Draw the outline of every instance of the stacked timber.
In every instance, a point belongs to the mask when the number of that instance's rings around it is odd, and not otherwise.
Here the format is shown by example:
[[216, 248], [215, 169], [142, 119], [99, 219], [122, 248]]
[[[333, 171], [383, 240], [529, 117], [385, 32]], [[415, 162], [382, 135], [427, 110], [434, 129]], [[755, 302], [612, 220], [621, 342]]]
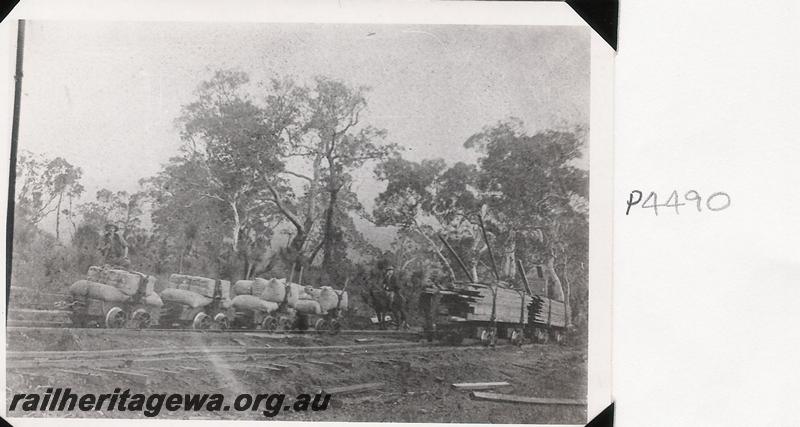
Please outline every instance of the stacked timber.
[[495, 318], [496, 322], [511, 323], [519, 323], [521, 319], [528, 318], [528, 304], [531, 298], [518, 290], [498, 286], [495, 287], [496, 299], [493, 295], [492, 288], [482, 287], [473, 288], [477, 295], [468, 299], [469, 304], [472, 309], [472, 313], [467, 314], [467, 320], [484, 321], [490, 321], [494, 302]]
[[566, 327], [566, 311], [564, 302], [558, 301], [541, 296], [534, 296], [529, 306], [529, 322], [533, 324], [539, 324], [550, 325], [558, 327]]

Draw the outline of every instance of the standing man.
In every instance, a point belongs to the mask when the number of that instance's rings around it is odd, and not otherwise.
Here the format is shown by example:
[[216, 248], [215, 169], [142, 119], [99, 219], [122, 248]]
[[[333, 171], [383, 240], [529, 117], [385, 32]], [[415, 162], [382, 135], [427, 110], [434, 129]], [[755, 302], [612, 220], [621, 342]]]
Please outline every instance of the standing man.
[[383, 279], [383, 289], [387, 292], [389, 299], [389, 309], [392, 313], [393, 320], [396, 322], [398, 328], [408, 328], [407, 315], [405, 311], [405, 300], [401, 292], [402, 286], [401, 281], [391, 264], [386, 267]]
[[384, 274], [383, 280], [383, 284], [384, 290], [388, 292], [389, 298], [390, 307], [393, 307], [395, 299], [402, 298], [400, 292], [401, 285], [400, 284], [397, 276], [395, 273], [394, 268], [390, 263], [386, 268]]
[[114, 224], [108, 223], [105, 227], [105, 232], [100, 249], [105, 264], [115, 267], [121, 267], [125, 269], [130, 269], [130, 261], [128, 258], [128, 245], [126, 241], [119, 231], [119, 228]]

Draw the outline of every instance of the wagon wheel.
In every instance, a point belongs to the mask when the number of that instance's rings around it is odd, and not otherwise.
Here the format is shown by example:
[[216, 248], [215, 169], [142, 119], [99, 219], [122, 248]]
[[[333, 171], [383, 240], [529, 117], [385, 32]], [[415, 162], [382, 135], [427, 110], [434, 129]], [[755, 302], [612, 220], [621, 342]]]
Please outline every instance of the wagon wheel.
[[538, 327], [536, 327], [533, 331], [533, 336], [534, 342], [538, 343], [545, 344], [548, 342], [549, 335], [546, 329]]
[[146, 309], [140, 308], [135, 310], [131, 317], [131, 327], [138, 329], [144, 329], [149, 327], [152, 321], [150, 313]]
[[267, 331], [272, 332], [276, 331], [278, 327], [278, 319], [271, 315], [266, 315], [263, 319], [260, 325], [260, 328]]
[[214, 323], [217, 329], [224, 330], [230, 329], [230, 321], [228, 317], [223, 313], [218, 313], [214, 318]]
[[195, 317], [192, 323], [192, 328], [197, 330], [201, 330], [208, 329], [212, 326], [213, 322], [212, 318], [205, 313], [199, 312]]
[[315, 321], [314, 325], [314, 329], [319, 333], [323, 332], [329, 328], [329, 326], [328, 322], [324, 319], [320, 318]]
[[332, 335], [336, 335], [340, 332], [342, 327], [341, 323], [338, 319], [334, 319], [329, 322], [329, 333]]
[[292, 327], [293, 323], [294, 323], [292, 318], [288, 316], [279, 316], [276, 331], [288, 331], [292, 329]]
[[111, 329], [115, 329], [122, 328], [125, 326], [127, 319], [126, 313], [120, 308], [115, 306], [110, 309], [106, 314], [105, 319], [105, 327]]

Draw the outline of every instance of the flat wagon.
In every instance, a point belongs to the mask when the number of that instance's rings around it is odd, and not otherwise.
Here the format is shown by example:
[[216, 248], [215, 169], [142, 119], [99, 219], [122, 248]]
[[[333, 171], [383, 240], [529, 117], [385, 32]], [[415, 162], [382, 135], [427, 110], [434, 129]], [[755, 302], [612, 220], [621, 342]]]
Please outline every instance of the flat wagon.
[[[493, 345], [497, 338], [506, 338], [518, 343], [528, 336], [535, 342], [545, 343], [551, 340], [560, 343], [564, 341], [567, 325], [566, 311], [564, 302], [532, 293], [525, 277], [526, 284], [525, 289], [519, 289], [499, 281], [495, 283], [458, 282], [448, 289], [429, 287], [423, 290], [420, 303], [425, 313], [425, 332], [430, 340], [440, 340], [456, 345], [466, 338], [480, 339], [483, 343]], [[547, 283], [541, 268], [537, 268], [537, 280], [545, 282], [543, 286], [547, 290]]]

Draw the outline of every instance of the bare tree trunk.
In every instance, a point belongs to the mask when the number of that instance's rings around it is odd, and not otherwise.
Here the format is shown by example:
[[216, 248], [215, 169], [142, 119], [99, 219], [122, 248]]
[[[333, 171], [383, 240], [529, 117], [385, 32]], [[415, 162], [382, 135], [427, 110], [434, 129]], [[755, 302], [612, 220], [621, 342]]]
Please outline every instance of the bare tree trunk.
[[572, 321], [571, 298], [571, 288], [567, 272], [567, 268], [568, 262], [566, 258], [562, 265], [562, 274], [563, 278], [562, 281], [564, 286], [565, 298], [565, 312], [567, 319], [567, 327], [572, 327], [573, 325]]
[[68, 209], [70, 213], [68, 217], [69, 220], [73, 228], [73, 237], [77, 232], [77, 226], [74, 220], [74, 216], [72, 204], [73, 200], [72, 201], [72, 196], [68, 196], [69, 203], [69, 207]]
[[59, 194], [56, 211], [56, 240], [60, 242], [60, 225], [61, 205], [63, 196], [63, 192]]
[[442, 253], [438, 246], [436, 244], [422, 229], [419, 225], [416, 225], [418, 233], [426, 240], [439, 259], [444, 265], [447, 270], [452, 282], [456, 282], [456, 277], [454, 271], [446, 257]]
[[477, 268], [478, 262], [477, 257], [475, 257], [471, 260], [470, 265], [471, 280], [474, 282], [478, 282], [478, 277]]
[[330, 194], [329, 205], [326, 214], [326, 220], [323, 238], [324, 245], [323, 250], [323, 261], [322, 263], [323, 269], [326, 273], [331, 274], [333, 245], [334, 211], [338, 196], [338, 189], [330, 188]]
[[515, 254], [516, 250], [516, 237], [514, 231], [510, 231], [504, 250], [503, 273], [506, 277], [515, 278], [517, 269], [515, 268], [516, 260]]
[[233, 213], [234, 224], [232, 230], [232, 244], [234, 252], [238, 252], [239, 235], [241, 227], [241, 225], [239, 213], [235, 203], [229, 202], [232, 209]]
[[563, 301], [564, 299], [564, 290], [561, 279], [560, 279], [555, 270], [555, 259], [554, 255], [550, 254], [547, 259], [545, 266], [547, 270], [548, 274], [547, 275], [549, 279], [553, 281], [552, 290], [559, 293], [548, 292], [551, 299]]

